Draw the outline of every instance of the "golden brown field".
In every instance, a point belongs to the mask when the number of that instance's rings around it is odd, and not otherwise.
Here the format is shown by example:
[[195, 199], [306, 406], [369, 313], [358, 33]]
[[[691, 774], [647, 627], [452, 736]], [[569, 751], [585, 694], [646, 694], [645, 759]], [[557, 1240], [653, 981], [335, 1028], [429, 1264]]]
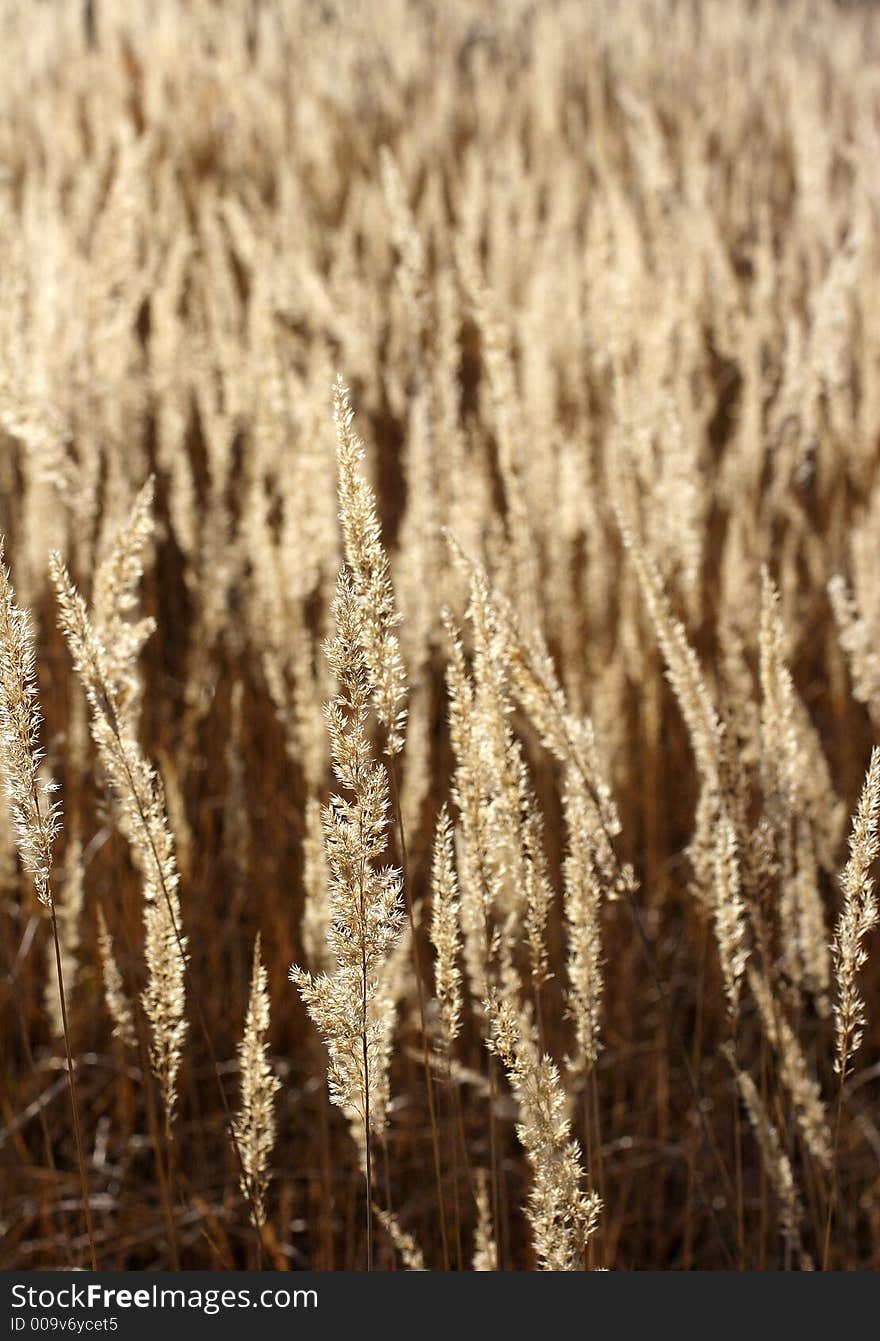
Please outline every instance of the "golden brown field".
[[880, 809], [880, 409], [880, 12], [874, 5], [666, 0], [191, 0], [0, 3], [0, 535], [0, 765], [9, 800], [0, 804], [0, 1260], [5, 1267], [542, 1269], [867, 1268], [880, 1265], [880, 975], [873, 879]]

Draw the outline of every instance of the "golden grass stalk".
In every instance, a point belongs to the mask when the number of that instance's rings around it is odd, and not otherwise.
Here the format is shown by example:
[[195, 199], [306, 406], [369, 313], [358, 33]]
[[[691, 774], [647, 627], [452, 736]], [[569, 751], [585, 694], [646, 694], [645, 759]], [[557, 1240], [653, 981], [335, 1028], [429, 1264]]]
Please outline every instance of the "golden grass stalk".
[[87, 1174], [80, 1121], [78, 1095], [70, 1038], [60, 936], [51, 883], [52, 852], [61, 824], [59, 804], [52, 799], [57, 787], [50, 781], [39, 779], [41, 718], [36, 679], [35, 639], [28, 611], [17, 605], [5, 563], [4, 541], [0, 536], [0, 758], [18, 852], [24, 868], [32, 878], [38, 901], [48, 909], [51, 922], [56, 974], [81, 1191], [92, 1269], [98, 1270]]
[[541, 1270], [574, 1270], [582, 1268], [585, 1245], [596, 1228], [602, 1204], [597, 1195], [583, 1190], [584, 1175], [579, 1144], [572, 1137], [566, 1110], [566, 1098], [556, 1066], [548, 1055], [540, 1056], [523, 1032], [509, 1001], [487, 1002], [491, 1035], [488, 1045], [502, 1060], [521, 1111], [517, 1133], [532, 1168], [533, 1178], [527, 1209], [534, 1250]]
[[852, 1058], [862, 1043], [866, 1021], [866, 1006], [857, 984], [858, 973], [867, 961], [866, 936], [878, 923], [878, 907], [874, 884], [870, 871], [879, 851], [878, 824], [880, 820], [880, 748], [874, 747], [849, 839], [850, 855], [841, 877], [843, 903], [836, 927], [832, 952], [837, 981], [837, 995], [834, 1011], [836, 1039], [835, 1069], [843, 1081]]
[[52, 796], [57, 789], [52, 782], [40, 779], [39, 772], [43, 753], [39, 744], [41, 717], [37, 693], [34, 633], [28, 611], [17, 605], [5, 563], [4, 544], [0, 538], [0, 737], [5, 787], [18, 852], [25, 871], [31, 876], [39, 902], [48, 908], [52, 906], [50, 883], [53, 845], [61, 827], [60, 808]]
[[186, 1029], [184, 1010], [187, 948], [182, 926], [173, 838], [167, 821], [161, 780], [142, 752], [134, 733], [130, 669], [108, 654], [95, 629], [83, 599], [74, 586], [60, 556], [54, 554], [49, 564], [59, 606], [59, 623], [65, 635], [76, 670], [90, 706], [92, 735], [119, 808], [118, 817], [144, 884], [144, 953], [149, 977], [141, 1001], [151, 1027], [151, 1062], [163, 1095], [166, 1129], [170, 1133], [176, 1107], [176, 1087]]
[[371, 699], [377, 718], [385, 731], [384, 752], [388, 760], [391, 788], [396, 816], [404, 900], [410, 925], [412, 958], [416, 983], [423, 1050], [423, 1059], [443, 1243], [444, 1266], [448, 1264], [440, 1155], [425, 1005], [425, 992], [413, 904], [406, 878], [406, 844], [397, 763], [406, 739], [408, 685], [397, 630], [401, 620], [391, 579], [389, 561], [383, 543], [375, 496], [364, 474], [364, 447], [353, 428], [353, 412], [345, 383], [338, 376], [334, 390], [334, 422], [336, 431], [339, 511], [346, 561], [360, 616], [360, 639], [371, 682]]
[[568, 1000], [579, 1051], [578, 1063], [587, 1069], [593, 1068], [601, 1048], [601, 1010], [603, 989], [601, 929], [600, 918], [602, 887], [596, 852], [598, 841], [592, 807], [586, 795], [580, 774], [569, 764], [563, 798], [568, 845], [563, 865], [565, 915], [568, 932]]
[[129, 1047], [136, 1048], [137, 1040], [134, 1017], [131, 1002], [125, 990], [122, 976], [116, 958], [112, 939], [103, 911], [99, 905], [97, 912], [98, 922], [98, 942], [103, 972], [104, 994], [108, 1012], [113, 1022], [113, 1034]]
[[872, 752], [849, 839], [850, 855], [841, 877], [843, 904], [838, 919], [832, 950], [837, 986], [834, 1014], [836, 1045], [834, 1067], [839, 1079], [833, 1142], [831, 1187], [829, 1193], [823, 1261], [823, 1268], [828, 1269], [831, 1250], [831, 1234], [838, 1184], [837, 1162], [844, 1097], [844, 1085], [851, 1060], [861, 1045], [867, 1020], [866, 1007], [857, 982], [858, 974], [868, 960], [864, 939], [876, 925], [880, 916], [871, 869], [880, 848], [878, 825], [880, 821], [880, 747], [874, 746]]
[[400, 622], [395, 602], [387, 556], [383, 547], [374, 494], [363, 473], [364, 447], [353, 427], [353, 413], [347, 388], [339, 376], [334, 387], [334, 417], [337, 439], [338, 484], [340, 513], [345, 553], [352, 589], [360, 608], [363, 646], [371, 684], [371, 697], [378, 718], [386, 732], [386, 750], [392, 758], [402, 750], [405, 738], [407, 683], [396, 629]]
[[373, 1209], [376, 1216], [388, 1234], [406, 1269], [419, 1272], [427, 1270], [424, 1255], [412, 1234], [404, 1230], [394, 1214], [374, 1205]]
[[366, 729], [373, 693], [369, 666], [362, 639], [361, 607], [351, 578], [345, 570], [340, 574], [334, 606], [335, 633], [325, 646], [329, 665], [339, 688], [326, 710], [334, 774], [351, 799], [336, 794], [324, 811], [326, 857], [330, 875], [328, 944], [336, 964], [331, 972], [314, 975], [294, 964], [289, 973], [328, 1049], [328, 1084], [331, 1103], [359, 1114], [364, 1130], [368, 1269], [372, 1268], [372, 1136], [383, 1131], [387, 1109], [377, 1085], [379, 1065], [391, 1024], [387, 1010], [375, 1010], [380, 974], [401, 934], [405, 914], [398, 870], [377, 865], [387, 846], [389, 796], [387, 772], [373, 757]]
[[449, 1056], [461, 1027], [462, 996], [461, 991], [461, 971], [458, 965], [460, 949], [460, 909], [453, 843], [453, 829], [445, 805], [438, 819], [435, 838], [432, 879], [432, 913], [430, 933], [435, 952], [435, 990], [440, 1009], [441, 1032], [444, 1052]]
[[242, 1190], [249, 1203], [255, 1229], [259, 1231], [265, 1223], [265, 1201], [269, 1178], [269, 1162], [275, 1142], [274, 1097], [281, 1084], [270, 1066], [265, 1038], [270, 1022], [270, 1008], [266, 971], [260, 956], [260, 938], [258, 934], [254, 947], [251, 986], [243, 1036], [238, 1050], [240, 1074], [241, 1104], [234, 1128], [243, 1165]]

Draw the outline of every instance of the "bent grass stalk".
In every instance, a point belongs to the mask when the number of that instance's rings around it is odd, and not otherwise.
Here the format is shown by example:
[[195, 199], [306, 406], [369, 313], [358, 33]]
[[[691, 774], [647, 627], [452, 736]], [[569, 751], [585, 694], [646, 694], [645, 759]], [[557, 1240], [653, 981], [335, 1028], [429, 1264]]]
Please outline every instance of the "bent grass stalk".
[[[155, 773], [138, 758], [131, 759], [132, 742], [126, 738], [121, 725], [116, 693], [104, 670], [101, 646], [95, 636], [84, 602], [76, 590], [60, 557], [52, 555], [50, 568], [59, 602], [61, 623], [92, 709], [92, 720], [97, 744], [122, 801], [132, 806], [139, 833], [146, 846], [155, 880], [169, 924], [177, 954], [181, 978], [191, 986], [200, 1031], [206, 1044], [221, 1100], [228, 1134], [235, 1151], [244, 1184], [250, 1186], [235, 1131], [234, 1121], [197, 987], [193, 980], [185, 942], [176, 912], [176, 891], [173, 897], [168, 882], [168, 861], [159, 854], [154, 830], [156, 821], [171, 843], [164, 812], [155, 813], [154, 806], [158, 804], [155, 788]], [[164, 1092], [166, 1139], [170, 1148], [174, 1091]], [[250, 1193], [251, 1207], [260, 1253], [263, 1245]], [[149, 792], [148, 800], [144, 795], [145, 781]]]

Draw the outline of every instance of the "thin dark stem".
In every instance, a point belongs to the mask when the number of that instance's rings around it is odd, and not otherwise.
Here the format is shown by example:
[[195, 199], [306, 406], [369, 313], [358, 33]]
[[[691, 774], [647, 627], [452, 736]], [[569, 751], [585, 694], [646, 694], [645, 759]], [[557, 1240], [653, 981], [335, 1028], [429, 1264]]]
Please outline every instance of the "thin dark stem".
[[488, 1059], [489, 1106], [490, 1157], [492, 1208], [496, 1239], [496, 1261], [497, 1269], [503, 1269], [502, 1254], [502, 1226], [500, 1202], [500, 1178], [497, 1130], [496, 1121], [497, 1088], [494, 1055], [489, 1052]]
[[320, 1152], [320, 1173], [321, 1185], [319, 1203], [319, 1256], [315, 1263], [316, 1269], [334, 1270], [334, 1241], [332, 1219], [332, 1210], [334, 1203], [334, 1188], [330, 1158], [330, 1141], [327, 1104], [320, 1100], [320, 1095], [316, 1106], [317, 1110], [318, 1141]]
[[[370, 1104], [370, 1084], [367, 1036], [368, 1026], [368, 983], [366, 937], [365, 878], [365, 860], [362, 855], [360, 863], [358, 899], [361, 960], [361, 1033], [363, 1076], [366, 1201], [365, 1210], [366, 1222], [367, 1272], [373, 1272], [372, 1200], [372, 1162]], [[364, 849], [363, 826], [363, 809], [359, 798], [358, 805], [359, 839], [358, 848], [362, 854]]]
[[150, 1068], [148, 1047], [139, 1030], [139, 1043], [141, 1048], [145, 1095], [148, 1120], [152, 1139], [161, 1200], [168, 1234], [173, 1270], [178, 1271], [180, 1267], [179, 1251], [174, 1213], [174, 1193], [169, 1180], [173, 1177], [171, 1147], [167, 1124], [165, 1137], [168, 1154], [168, 1166], [167, 1171], [162, 1156], [162, 1144], [153, 1088], [153, 1080]]
[[[601, 1122], [598, 1093], [598, 1085], [595, 1064], [590, 1067], [590, 1076], [589, 1087], [592, 1100], [593, 1122], [595, 1129], [595, 1148], [597, 1179], [597, 1190], [604, 1206], [606, 1203], [604, 1165], [602, 1142]], [[599, 1237], [602, 1251], [603, 1265], [607, 1266], [607, 1245], [605, 1219], [604, 1214], [599, 1220]], [[591, 1235], [590, 1242], [595, 1237]]]
[[[701, 1062], [703, 1026], [703, 999], [706, 953], [708, 937], [708, 922], [703, 918], [698, 965], [698, 974], [695, 998], [695, 1020], [692, 1062], [695, 1072], [699, 1073]], [[695, 1184], [695, 1164], [698, 1142], [695, 1132], [689, 1132], [687, 1156], [688, 1176], [685, 1215], [684, 1243], [682, 1256], [684, 1269], [690, 1269], [693, 1238], [693, 1221], [692, 1212], [693, 1192]]]
[[427, 1031], [424, 987], [411, 894], [406, 876], [407, 854], [403, 819], [395, 758], [388, 755], [394, 806], [397, 814], [404, 894], [409, 920], [411, 936], [411, 949], [417, 988], [424, 1068], [432, 1138], [435, 1177], [437, 1189], [444, 1269], [448, 1271], [450, 1267], [447, 1237], [447, 1228], [435, 1100]]
[[[827, 1272], [830, 1261], [832, 1226], [838, 1183], [837, 1163], [844, 1094], [845, 1064], [841, 1066], [836, 1109], [827, 1215], [825, 1228], [822, 1269]], [[847, 1052], [844, 1048], [843, 1056], [845, 1061]]]
[[367, 1039], [365, 1026], [362, 1032], [362, 1040], [364, 1075], [364, 1114], [365, 1138], [366, 1217], [367, 1271], [371, 1272], [373, 1268], [372, 1213], [372, 1160], [371, 1145]]
[[[591, 1104], [586, 1075], [583, 1079], [583, 1108], [586, 1174], [588, 1187], [593, 1187], [593, 1157], [592, 1153], [593, 1137], [593, 1126], [591, 1112]], [[586, 1269], [592, 1270], [594, 1263], [594, 1245], [595, 1235], [590, 1235], [584, 1250], [584, 1264]]]
[[[769, 1220], [768, 1187], [768, 1173], [766, 1160], [762, 1158], [760, 1164], [760, 1251], [759, 1264], [761, 1270], [765, 1270], [767, 1265], [767, 1247]], [[768, 1073], [769, 1062], [766, 1036], [762, 1030], [760, 1067], [761, 1071], [761, 1102], [766, 1112], [768, 1102], [768, 1088], [769, 1084]]]
[[[174, 1191], [169, 1182], [171, 1166], [171, 1153], [169, 1148], [167, 1171], [162, 1152], [162, 1135], [159, 1124], [158, 1109], [154, 1086], [155, 1081], [151, 1065], [146, 1023], [141, 1000], [136, 998], [135, 1015], [136, 1040], [140, 1059], [148, 1121], [153, 1148], [160, 1196], [167, 1229], [173, 1270], [178, 1271], [180, 1267], [179, 1247], [174, 1212]], [[129, 963], [133, 960], [134, 952], [127, 920], [122, 918], [122, 936]], [[172, 1138], [165, 1110], [165, 1142], [170, 1146]]]
[[91, 1214], [90, 1200], [79, 1113], [78, 1095], [71, 1049], [60, 945], [54, 902], [50, 891], [48, 897], [53, 937], [56, 967], [65, 1046], [71, 1106], [85, 1221], [89, 1245], [92, 1271], [97, 1271], [97, 1261]]
[[[461, 1210], [459, 1202], [460, 1180], [459, 1157], [459, 1141], [456, 1134], [452, 1138], [452, 1185], [455, 1198], [452, 1203], [453, 1225], [455, 1229], [455, 1258], [457, 1269], [464, 1270], [464, 1255], [461, 1249]], [[450, 1080], [447, 1091], [447, 1108], [452, 1096], [452, 1083]]]
[[[686, 1077], [692, 1096], [701, 1132], [708, 1148], [722, 1177], [729, 1204], [734, 1200], [734, 1192], [730, 1178], [709, 1128], [703, 1107], [703, 1100], [691, 1060], [680, 1034], [672, 1029], [671, 1009], [665, 988], [659, 976], [639, 911], [631, 893], [627, 888], [625, 898], [637, 933], [643, 958], [658, 995], [662, 1011], [678, 1046]], [[713, 1200], [705, 1194], [701, 1180], [697, 1177], [697, 1187], [707, 1208], [728, 1265], [733, 1267], [733, 1259], [725, 1236], [722, 1231]]]
[[[459, 1155], [457, 1133], [453, 1127], [454, 1133], [452, 1143], [454, 1191], [454, 1227], [457, 1268], [460, 1272], [463, 1268], [463, 1257], [460, 1206], [460, 1180]], [[448, 1113], [452, 1094], [453, 1084], [451, 1070], [451, 1047], [447, 1042], [446, 1053], [446, 1096]]]
[[452, 1077], [450, 1064], [449, 1073], [449, 1085], [454, 1105], [458, 1147], [462, 1158], [464, 1171], [471, 1196], [476, 1201], [476, 1189], [473, 1172], [468, 1152], [463, 1110], [459, 1085]]
[[739, 1115], [739, 1096], [734, 1088], [733, 1095], [733, 1113], [736, 1189], [737, 1193], [736, 1204], [737, 1231], [738, 1241], [738, 1263], [740, 1272], [745, 1270], [744, 1192], [743, 1187], [742, 1145]]

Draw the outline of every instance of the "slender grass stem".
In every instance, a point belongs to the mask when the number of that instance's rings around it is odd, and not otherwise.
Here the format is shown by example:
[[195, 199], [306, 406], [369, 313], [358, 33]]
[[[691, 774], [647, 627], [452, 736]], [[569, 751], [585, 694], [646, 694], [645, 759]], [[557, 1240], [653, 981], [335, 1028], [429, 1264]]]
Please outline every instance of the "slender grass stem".
[[404, 894], [411, 933], [411, 951], [417, 990], [422, 1049], [422, 1054], [431, 1133], [435, 1180], [437, 1189], [444, 1269], [448, 1271], [450, 1267], [448, 1246], [447, 1225], [435, 1097], [431, 1065], [425, 1005], [425, 992], [412, 899], [407, 878], [407, 853], [403, 819], [395, 758], [392, 754], [389, 758], [389, 774], [391, 779], [393, 803], [397, 818]]
[[63, 974], [62, 959], [55, 907], [50, 892], [49, 901], [57, 979], [65, 1045], [68, 1079], [84, 1215], [88, 1240], [92, 1270], [97, 1271], [97, 1256], [92, 1221], [88, 1180], [81, 1129], [78, 1091], [71, 1048], [66, 997]]

